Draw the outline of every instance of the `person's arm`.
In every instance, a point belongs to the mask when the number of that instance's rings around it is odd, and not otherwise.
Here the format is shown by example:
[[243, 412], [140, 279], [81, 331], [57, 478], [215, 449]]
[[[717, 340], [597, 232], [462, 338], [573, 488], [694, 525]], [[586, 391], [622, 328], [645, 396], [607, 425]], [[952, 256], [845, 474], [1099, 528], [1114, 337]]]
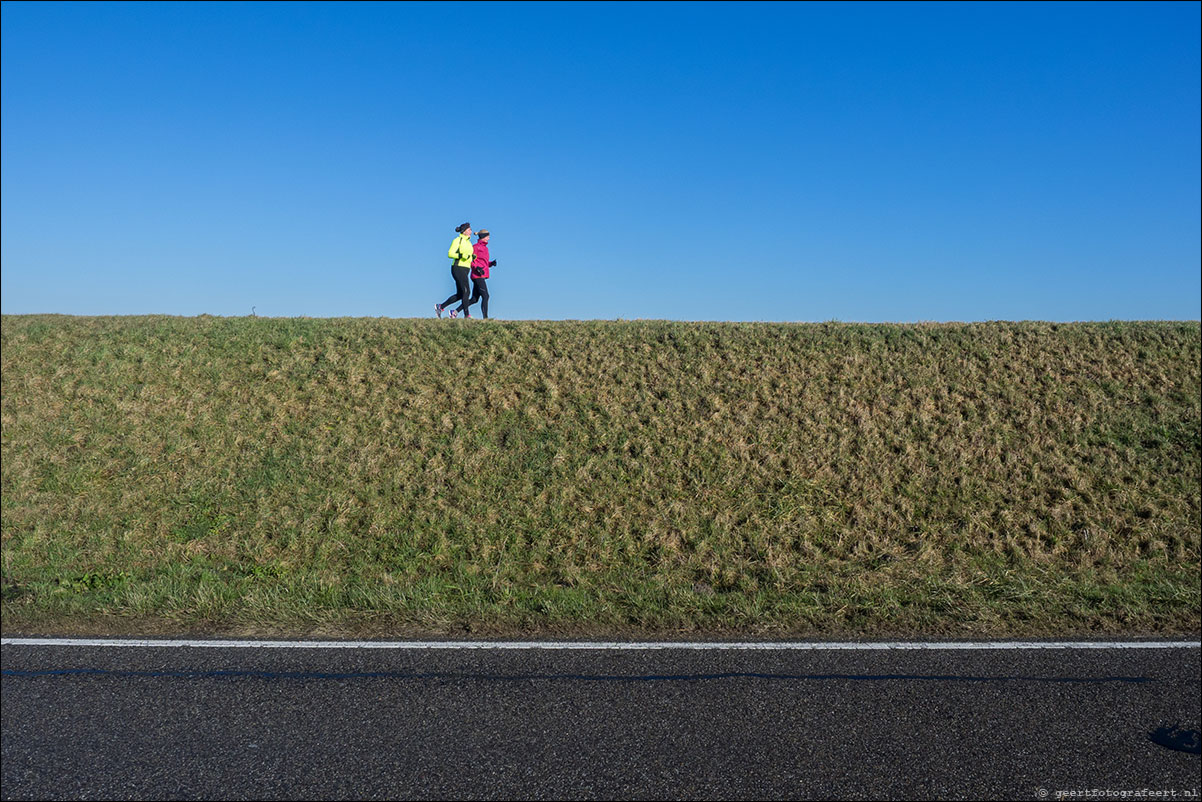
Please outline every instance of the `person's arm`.
[[448, 250], [448, 257], [454, 260], [458, 260], [459, 244], [459, 238], [457, 237], [451, 244], [450, 248]]

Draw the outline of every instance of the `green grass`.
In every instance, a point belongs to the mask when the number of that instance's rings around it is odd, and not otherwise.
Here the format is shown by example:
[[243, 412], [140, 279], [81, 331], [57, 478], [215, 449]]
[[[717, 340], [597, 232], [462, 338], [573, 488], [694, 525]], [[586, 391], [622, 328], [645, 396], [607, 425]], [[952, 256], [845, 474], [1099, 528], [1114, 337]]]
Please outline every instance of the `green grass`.
[[878, 636], [992, 636], [1198, 632], [1200, 624], [1200, 415], [1202, 332], [1198, 323], [1018, 323], [897, 325], [5, 316], [2, 323], [2, 624], [5, 632], [69, 632], [384, 635], [451, 634]]

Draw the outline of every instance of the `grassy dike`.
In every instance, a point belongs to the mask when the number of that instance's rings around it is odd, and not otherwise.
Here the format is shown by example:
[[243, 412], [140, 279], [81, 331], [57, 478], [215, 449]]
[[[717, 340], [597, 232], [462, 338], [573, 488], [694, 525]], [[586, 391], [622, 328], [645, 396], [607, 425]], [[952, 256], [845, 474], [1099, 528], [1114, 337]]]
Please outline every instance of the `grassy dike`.
[[1200, 415], [1202, 332], [1198, 323], [780, 324], [120, 317], [4, 316], [2, 322], [2, 623], [4, 632], [403, 635], [1009, 636], [1198, 633], [1200, 624]]

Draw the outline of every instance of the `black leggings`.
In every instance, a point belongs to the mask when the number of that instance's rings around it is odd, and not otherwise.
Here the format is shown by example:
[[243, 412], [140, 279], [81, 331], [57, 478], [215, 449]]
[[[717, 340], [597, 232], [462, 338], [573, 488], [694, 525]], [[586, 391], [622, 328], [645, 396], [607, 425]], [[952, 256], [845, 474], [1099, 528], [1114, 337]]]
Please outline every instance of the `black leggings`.
[[469, 302], [468, 300], [468, 307], [479, 300], [481, 303], [482, 318], [488, 319], [488, 305], [489, 295], [485, 278], [472, 278], [473, 293]]
[[456, 293], [447, 298], [441, 306], [447, 307], [457, 300], [461, 301], [457, 311], [465, 311], [470, 302], [469, 300], [470, 296], [468, 289], [468, 283], [470, 268], [466, 267], [452, 267], [452, 276], [455, 282], [457, 289]]

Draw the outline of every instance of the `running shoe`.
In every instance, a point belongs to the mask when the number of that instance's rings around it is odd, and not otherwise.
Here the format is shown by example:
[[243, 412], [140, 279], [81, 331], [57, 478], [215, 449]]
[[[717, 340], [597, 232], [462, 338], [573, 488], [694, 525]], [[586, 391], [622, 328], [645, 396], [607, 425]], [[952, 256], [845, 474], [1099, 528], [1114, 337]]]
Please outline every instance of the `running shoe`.
[[451, 319], [455, 319], [457, 316], [457, 311], [453, 309], [449, 313], [449, 315]]
[[469, 319], [471, 318], [470, 311], [465, 310], [464, 314], [463, 312], [463, 317]]
[[441, 318], [443, 313], [443, 306], [436, 303], [435, 308], [436, 314], [438, 318]]

